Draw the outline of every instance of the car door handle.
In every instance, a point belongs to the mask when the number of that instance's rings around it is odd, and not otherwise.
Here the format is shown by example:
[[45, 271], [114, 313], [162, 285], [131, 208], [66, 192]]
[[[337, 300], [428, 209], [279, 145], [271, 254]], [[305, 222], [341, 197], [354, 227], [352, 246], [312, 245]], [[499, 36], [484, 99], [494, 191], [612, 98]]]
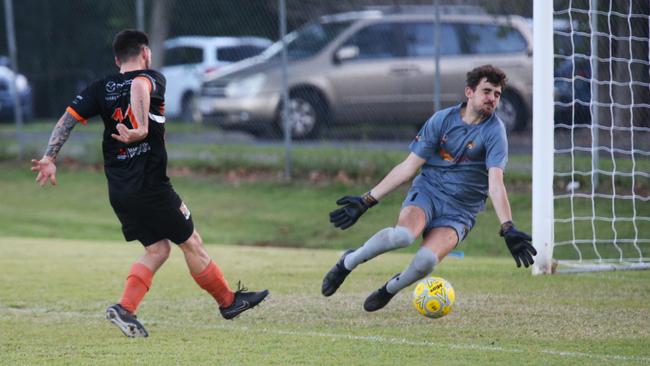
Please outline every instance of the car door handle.
[[421, 71], [419, 67], [415, 66], [397, 66], [391, 68], [390, 71], [391, 74], [405, 75], [406, 74], [419, 74]]

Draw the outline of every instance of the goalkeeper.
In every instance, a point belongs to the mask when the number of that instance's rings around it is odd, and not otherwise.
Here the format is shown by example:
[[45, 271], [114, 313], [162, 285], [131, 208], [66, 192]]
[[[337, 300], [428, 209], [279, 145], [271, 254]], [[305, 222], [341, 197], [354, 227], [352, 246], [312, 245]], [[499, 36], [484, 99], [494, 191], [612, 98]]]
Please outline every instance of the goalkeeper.
[[419, 235], [423, 234], [423, 242], [412, 261], [407, 267], [366, 298], [363, 309], [370, 312], [383, 308], [401, 290], [428, 275], [441, 260], [468, 234], [475, 222], [476, 215], [484, 209], [486, 200], [489, 194], [501, 225], [500, 232], [518, 267], [531, 265], [536, 254], [529, 235], [516, 229], [513, 222], [503, 176], [507, 160], [507, 140], [504, 125], [495, 112], [506, 83], [506, 73], [491, 65], [484, 65], [467, 72], [465, 92], [468, 101], [457, 106], [439, 111], [428, 120], [410, 145], [411, 152], [406, 159], [391, 170], [380, 183], [362, 196], [347, 196], [336, 201], [341, 207], [330, 213], [330, 221], [337, 227], [344, 230], [352, 226], [365, 211], [377, 204], [379, 200], [410, 179], [421, 169], [403, 203], [396, 226], [382, 229], [357, 249], [346, 251], [325, 276], [322, 283], [322, 295], [329, 296], [333, 295], [352, 270], [361, 264], [383, 253], [410, 245]]

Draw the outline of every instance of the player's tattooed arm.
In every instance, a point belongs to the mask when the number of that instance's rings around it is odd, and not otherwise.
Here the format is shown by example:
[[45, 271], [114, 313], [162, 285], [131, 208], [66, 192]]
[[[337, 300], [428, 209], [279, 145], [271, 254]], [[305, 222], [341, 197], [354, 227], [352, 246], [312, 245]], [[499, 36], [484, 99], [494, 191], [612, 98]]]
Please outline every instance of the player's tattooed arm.
[[44, 155], [40, 160], [32, 159], [31, 162], [32, 166], [30, 171], [37, 172], [36, 182], [41, 186], [44, 186], [48, 181], [53, 185], [57, 185], [56, 176], [56, 167], [55, 160], [61, 148], [69, 137], [72, 130], [78, 121], [73, 115], [66, 111], [56, 124], [52, 132], [49, 143]]
[[77, 119], [69, 113], [65, 112], [59, 120], [55, 126], [53, 130], [50, 138], [49, 143], [44, 155], [51, 158], [51, 159], [55, 160], [59, 152], [64, 144], [68, 139], [72, 130], [77, 123]]
[[153, 87], [151, 81], [143, 77], [138, 77], [133, 80], [131, 91], [131, 99], [132, 109], [137, 121], [137, 129], [141, 129], [145, 136], [148, 132], [148, 125], [149, 121], [148, 114], [151, 102], [150, 95], [151, 90]]
[[141, 99], [140, 99], [136, 102], [139, 106], [139, 108], [138, 108], [141, 112], [140, 116], [137, 117], [140, 122], [141, 120], [141, 124], [144, 124], [147, 130], [148, 130], [148, 114], [147, 112], [149, 108], [148, 104], [145, 109], [145, 100]]

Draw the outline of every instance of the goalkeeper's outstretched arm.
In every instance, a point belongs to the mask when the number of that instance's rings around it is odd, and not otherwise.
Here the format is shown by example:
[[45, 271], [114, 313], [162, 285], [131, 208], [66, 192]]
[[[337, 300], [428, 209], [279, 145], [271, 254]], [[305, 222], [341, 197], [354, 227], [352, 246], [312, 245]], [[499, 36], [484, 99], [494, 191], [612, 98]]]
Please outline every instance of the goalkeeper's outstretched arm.
[[488, 170], [489, 180], [489, 195], [500, 223], [502, 224], [509, 221], [512, 221], [512, 214], [504, 182], [504, 173], [502, 168], [493, 167]]
[[489, 194], [501, 225], [499, 232], [504, 239], [508, 248], [516, 263], [518, 268], [523, 264], [525, 268], [534, 263], [534, 257], [537, 253], [531, 243], [532, 238], [526, 233], [518, 230], [512, 221], [512, 217], [510, 205], [508, 200], [507, 193], [503, 179], [503, 169], [495, 167], [489, 168]]
[[373, 206], [377, 204], [379, 199], [385, 196], [404, 183], [411, 179], [426, 161], [413, 153], [410, 153], [404, 161], [394, 167], [373, 189], [361, 196], [346, 196], [339, 199], [336, 203], [342, 207], [330, 212], [330, 221], [334, 226], [344, 230], [355, 224], [360, 216]]
[[405, 160], [397, 165], [373, 188], [369, 192], [374, 198], [378, 200], [384, 197], [398, 187], [412, 178], [418, 171], [426, 161], [414, 153], [410, 153]]

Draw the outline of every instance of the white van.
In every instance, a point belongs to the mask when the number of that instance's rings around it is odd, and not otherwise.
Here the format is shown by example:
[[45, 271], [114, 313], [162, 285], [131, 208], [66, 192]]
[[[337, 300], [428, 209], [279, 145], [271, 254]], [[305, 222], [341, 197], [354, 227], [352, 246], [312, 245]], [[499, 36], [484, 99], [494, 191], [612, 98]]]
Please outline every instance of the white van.
[[166, 100], [166, 115], [170, 117], [180, 117], [189, 121], [197, 121], [201, 119], [194, 101], [205, 75], [218, 69], [224, 65], [257, 55], [267, 48], [272, 42], [268, 39], [256, 37], [221, 37], [199, 36], [184, 36], [167, 40], [164, 44], [165, 52], [161, 71], [167, 80], [165, 100]]

